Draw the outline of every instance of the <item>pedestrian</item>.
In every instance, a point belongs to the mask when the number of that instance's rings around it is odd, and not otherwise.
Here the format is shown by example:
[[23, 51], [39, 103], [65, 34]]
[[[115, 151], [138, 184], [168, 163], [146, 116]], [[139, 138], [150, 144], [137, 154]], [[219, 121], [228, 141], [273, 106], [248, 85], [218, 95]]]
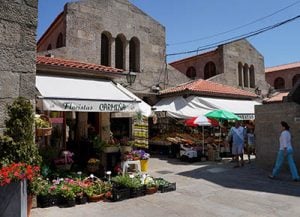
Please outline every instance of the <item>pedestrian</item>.
[[[236, 120], [235, 125], [235, 126], [230, 129], [229, 136], [231, 138], [232, 142], [232, 154], [235, 156], [235, 160], [237, 164], [234, 168], [241, 167], [239, 166], [244, 166], [243, 153], [245, 137], [245, 128], [241, 126], [240, 122]], [[239, 161], [239, 160], [239, 156], [241, 159], [241, 165]]]
[[280, 144], [280, 147], [277, 156], [276, 162], [271, 175], [269, 175], [269, 178], [273, 179], [279, 175], [280, 170], [285, 158], [287, 158], [291, 174], [294, 181], [299, 181], [299, 177], [298, 173], [293, 157], [293, 150], [291, 142], [291, 134], [289, 130], [290, 129], [289, 125], [285, 122], [281, 120], [281, 127], [282, 127], [280, 136], [279, 140]]
[[246, 151], [248, 156], [248, 163], [251, 163], [251, 158], [250, 160], [251, 154], [255, 155], [255, 150], [254, 137], [254, 133], [252, 128], [248, 128], [247, 139]]

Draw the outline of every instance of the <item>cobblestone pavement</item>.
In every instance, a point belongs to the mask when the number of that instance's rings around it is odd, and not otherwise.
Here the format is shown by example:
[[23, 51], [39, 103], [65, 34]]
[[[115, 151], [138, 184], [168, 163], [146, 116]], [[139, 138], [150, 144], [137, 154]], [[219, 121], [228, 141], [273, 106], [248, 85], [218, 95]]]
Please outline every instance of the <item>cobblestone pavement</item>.
[[31, 217], [96, 217], [100, 216], [119, 217], [152, 217], [156, 216], [173, 217], [224, 217], [251, 216], [260, 217], [279, 216], [300, 217], [300, 183], [291, 181], [289, 174], [282, 175], [276, 180], [271, 180], [267, 178], [268, 172], [255, 167], [255, 163], [247, 164], [241, 168], [233, 168], [233, 164], [226, 160], [219, 163], [215, 162], [184, 163], [177, 160], [163, 157], [150, 158], [149, 173], [156, 177], [162, 177], [170, 181], [177, 183], [177, 191], [166, 193], [159, 193], [152, 195], [136, 198], [114, 203], [108, 202], [91, 203], [70, 208], [64, 208], [54, 207], [42, 209], [38, 208], [32, 210]]

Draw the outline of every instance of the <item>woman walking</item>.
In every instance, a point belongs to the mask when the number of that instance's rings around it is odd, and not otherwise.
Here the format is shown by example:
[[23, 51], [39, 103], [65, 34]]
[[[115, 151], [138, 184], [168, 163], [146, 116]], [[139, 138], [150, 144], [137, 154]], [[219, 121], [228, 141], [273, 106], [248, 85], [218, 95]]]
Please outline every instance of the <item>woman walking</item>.
[[299, 181], [299, 177], [295, 163], [293, 157], [293, 150], [291, 142], [291, 134], [289, 130], [289, 126], [286, 122], [282, 121], [281, 123], [282, 129], [281, 134], [279, 139], [280, 143], [280, 148], [278, 152], [276, 162], [272, 172], [272, 175], [269, 175], [269, 178], [273, 179], [278, 176], [279, 172], [284, 161], [285, 157], [287, 158], [291, 174], [294, 181]]

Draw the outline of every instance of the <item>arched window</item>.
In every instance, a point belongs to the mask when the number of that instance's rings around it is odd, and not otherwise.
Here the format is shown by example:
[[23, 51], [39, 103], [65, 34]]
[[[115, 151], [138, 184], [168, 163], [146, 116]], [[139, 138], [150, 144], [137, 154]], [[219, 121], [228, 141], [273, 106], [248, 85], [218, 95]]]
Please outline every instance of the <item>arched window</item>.
[[63, 35], [61, 32], [58, 36], [56, 44], [56, 48], [60, 48], [64, 46], [64, 40]]
[[255, 72], [254, 67], [255, 66], [251, 65], [249, 70], [250, 84], [250, 88], [255, 88]]
[[139, 40], [135, 37], [134, 37], [130, 40], [129, 45], [129, 70], [134, 72], [138, 72], [140, 69], [140, 45]]
[[50, 43], [47, 48], [47, 50], [52, 50], [52, 45]]
[[274, 84], [274, 88], [277, 89], [285, 89], [285, 80], [283, 78], [279, 77], [275, 79]]
[[215, 64], [211, 61], [207, 63], [206, 64], [204, 68], [204, 79], [207, 79], [216, 75], [216, 68]]
[[248, 82], [249, 81], [248, 74], [249, 69], [248, 64], [245, 64], [243, 68], [243, 73], [244, 83], [244, 87], [249, 87]]
[[238, 65], [238, 85], [241, 87], [243, 87], [243, 74], [242, 76], [243, 70], [243, 66], [241, 62], [239, 62]]
[[293, 88], [296, 84], [298, 80], [299, 82], [300, 78], [300, 74], [298, 74], [294, 76], [292, 80], [292, 82]]
[[111, 45], [110, 41], [111, 35], [109, 33], [105, 32], [104, 31], [101, 35], [101, 65], [108, 66], [112, 65], [111, 64], [110, 60], [111, 50]]
[[196, 69], [195, 68], [191, 66], [191, 67], [188, 68], [186, 72], [186, 76], [190, 78], [191, 79], [195, 79], [196, 75]]
[[115, 40], [115, 67], [119, 69], [124, 69], [125, 71], [125, 43], [126, 39], [122, 35], [118, 35], [116, 39]]

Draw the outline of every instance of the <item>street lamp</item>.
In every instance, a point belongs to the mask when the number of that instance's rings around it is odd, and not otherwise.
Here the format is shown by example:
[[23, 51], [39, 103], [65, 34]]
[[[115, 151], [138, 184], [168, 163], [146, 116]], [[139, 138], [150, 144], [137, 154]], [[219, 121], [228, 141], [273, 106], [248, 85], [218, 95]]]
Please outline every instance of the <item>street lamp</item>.
[[131, 85], [135, 82], [136, 77], [136, 73], [129, 71], [126, 75], [126, 79], [130, 86]]

